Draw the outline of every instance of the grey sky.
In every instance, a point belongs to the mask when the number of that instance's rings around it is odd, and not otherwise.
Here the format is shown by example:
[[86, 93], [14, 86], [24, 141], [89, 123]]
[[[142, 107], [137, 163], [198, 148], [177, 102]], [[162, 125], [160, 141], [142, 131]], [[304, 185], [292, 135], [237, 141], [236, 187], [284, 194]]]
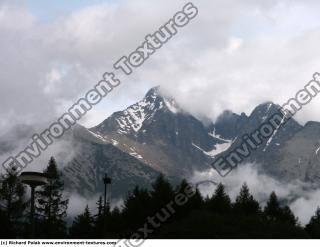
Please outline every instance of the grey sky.
[[[271, 100], [280, 104], [284, 102], [311, 79], [312, 74], [319, 69], [319, 28], [320, 20], [317, 10], [320, 4], [318, 1], [274, 1], [232, 0], [222, 1], [201, 0], [193, 2], [199, 8], [199, 15], [175, 37], [129, 77], [120, 75], [123, 84], [83, 119], [82, 123], [88, 127], [99, 123], [115, 110], [119, 110], [141, 98], [150, 87], [160, 85], [168, 92], [174, 95], [180, 104], [192, 113], [208, 115], [214, 119], [221, 111], [228, 108], [234, 111], [250, 113], [254, 106], [264, 101]], [[35, 0], [19, 1], [5, 1], [0, 1], [0, 82], [0, 133], [6, 132], [14, 123], [44, 124], [56, 118], [97, 81], [105, 71], [112, 71], [112, 63], [122, 56], [132, 51], [144, 40], [144, 36], [155, 31], [186, 3], [186, 1], [152, 1], [148, 0], [122, 1], [71, 1], [67, 4], [49, 4], [53, 1], [43, 1], [38, 5]], [[297, 116], [302, 123], [308, 120], [320, 120], [319, 99], [316, 99]]]

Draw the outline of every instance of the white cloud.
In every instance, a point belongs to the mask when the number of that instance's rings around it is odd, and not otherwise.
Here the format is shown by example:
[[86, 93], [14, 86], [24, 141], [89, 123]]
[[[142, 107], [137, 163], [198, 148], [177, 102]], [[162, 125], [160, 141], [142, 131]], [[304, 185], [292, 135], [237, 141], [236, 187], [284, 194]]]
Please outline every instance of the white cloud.
[[[247, 183], [251, 193], [260, 204], [264, 207], [272, 191], [275, 191], [279, 199], [287, 202], [301, 223], [304, 224], [308, 223], [312, 215], [314, 215], [315, 211], [320, 204], [319, 202], [320, 196], [320, 190], [312, 188], [309, 184], [297, 180], [289, 182], [281, 182], [272, 177], [258, 171], [257, 166], [253, 164], [246, 164], [234, 170], [224, 178], [220, 177], [214, 169], [202, 172], [195, 172], [193, 177], [190, 180], [195, 183], [206, 180], [211, 180], [225, 185], [227, 192], [233, 201], [239, 193], [241, 186], [245, 183]], [[211, 196], [215, 190], [215, 186], [200, 186], [199, 188], [202, 194]]]
[[[83, 196], [76, 194], [72, 194], [68, 195], [69, 202], [68, 206], [68, 210], [67, 212], [68, 218], [72, 219], [78, 215], [83, 213], [86, 206], [88, 206], [92, 215], [96, 215], [98, 212], [97, 205], [96, 203], [98, 202], [99, 198], [102, 195], [93, 195], [92, 197], [88, 198], [84, 198]], [[115, 207], [118, 207], [118, 209], [122, 209], [124, 202], [122, 198], [118, 199], [116, 199], [110, 202], [112, 211]]]

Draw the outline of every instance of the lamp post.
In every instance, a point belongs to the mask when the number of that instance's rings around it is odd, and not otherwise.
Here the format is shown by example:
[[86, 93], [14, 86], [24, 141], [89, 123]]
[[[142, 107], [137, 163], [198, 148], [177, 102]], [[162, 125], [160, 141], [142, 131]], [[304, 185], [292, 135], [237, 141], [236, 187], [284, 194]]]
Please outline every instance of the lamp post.
[[35, 205], [35, 189], [36, 187], [44, 185], [48, 183], [48, 180], [45, 174], [37, 172], [23, 172], [19, 177], [19, 178], [21, 181], [23, 183], [30, 186], [31, 190], [31, 207], [30, 214], [31, 234], [31, 238], [34, 238], [35, 222], [34, 223]]
[[[107, 191], [108, 185], [111, 185], [112, 179], [105, 174], [104, 179], [103, 177], [104, 187], [104, 211], [106, 211], [107, 204]], [[108, 204], [109, 202], [109, 197], [108, 198]], [[108, 196], [110, 196], [110, 192], [109, 194]]]
[[[0, 191], [2, 189], [3, 185], [3, 180], [0, 180]], [[3, 206], [4, 207], [1, 203], [1, 200], [0, 202], [0, 210]]]

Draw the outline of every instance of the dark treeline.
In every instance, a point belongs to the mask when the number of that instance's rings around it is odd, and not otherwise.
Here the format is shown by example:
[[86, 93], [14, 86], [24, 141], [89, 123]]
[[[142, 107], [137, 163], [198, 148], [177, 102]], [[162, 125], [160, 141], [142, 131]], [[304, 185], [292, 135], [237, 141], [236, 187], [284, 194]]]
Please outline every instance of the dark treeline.
[[[63, 195], [63, 183], [55, 161], [52, 157], [44, 172], [50, 179], [50, 183], [39, 188], [36, 193], [36, 215], [35, 238], [107, 238], [117, 239], [125, 238], [202, 238], [320, 238], [320, 209], [318, 209], [308, 224], [304, 227], [299, 224], [298, 220], [288, 206], [280, 204], [275, 192], [272, 192], [265, 207], [261, 207], [251, 194], [247, 185], [243, 185], [235, 201], [231, 201], [223, 185], [219, 184], [211, 197], [203, 198], [199, 191], [188, 184], [185, 180], [175, 187], [170, 184], [164, 176], [159, 176], [152, 186], [151, 190], [137, 187], [128, 194], [121, 209], [117, 207], [111, 210], [109, 204], [105, 206], [100, 196], [95, 210], [91, 211], [88, 206], [84, 208], [84, 212], [73, 219], [73, 223], [68, 228], [66, 223], [68, 202]], [[3, 176], [3, 181], [0, 191], [0, 238], [30, 238], [29, 216], [30, 212], [30, 201], [27, 200], [26, 188], [19, 181], [17, 176], [9, 173]]]

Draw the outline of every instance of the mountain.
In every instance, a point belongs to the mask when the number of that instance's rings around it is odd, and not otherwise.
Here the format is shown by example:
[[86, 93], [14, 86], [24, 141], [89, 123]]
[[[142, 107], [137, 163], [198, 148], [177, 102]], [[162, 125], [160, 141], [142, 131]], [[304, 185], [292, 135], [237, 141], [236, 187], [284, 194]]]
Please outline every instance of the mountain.
[[[62, 140], [72, 144], [72, 150], [63, 150], [74, 158], [70, 161], [60, 154], [54, 154], [63, 167], [63, 175], [67, 190], [79, 193], [87, 198], [103, 191], [102, 179], [106, 173], [113, 179], [112, 190], [113, 197], [122, 197], [137, 185], [149, 188], [157, 176], [162, 173], [168, 177], [172, 183], [177, 183], [183, 178], [189, 178], [197, 171], [205, 171], [212, 168], [211, 164], [215, 159], [227, 155], [242, 144], [244, 135], [253, 133], [272, 116], [279, 111], [280, 106], [271, 102], [266, 102], [259, 105], [248, 115], [244, 113], [238, 114], [228, 110], [222, 112], [215, 122], [208, 120], [202, 121], [181, 108], [174, 98], [165, 94], [158, 86], [149, 90], [143, 99], [132, 105], [122, 111], [116, 112], [94, 128], [88, 129], [79, 125], [67, 133]], [[243, 164], [254, 163], [260, 172], [268, 174], [279, 180], [285, 182], [297, 179], [303, 181], [312, 183], [316, 186], [320, 184], [320, 123], [311, 121], [303, 126], [292, 118], [284, 126], [280, 127], [243, 161]], [[32, 126], [18, 125], [0, 138], [0, 155], [5, 155], [17, 149], [20, 144], [27, 141], [35, 130]]]
[[[241, 144], [243, 135], [252, 133], [256, 130], [280, 109], [280, 106], [270, 102], [266, 102], [257, 106], [248, 116], [244, 113], [236, 114], [229, 110], [223, 112], [214, 123], [206, 120], [206, 124], [181, 108], [173, 98], [163, 93], [158, 86], [148, 91], [144, 98], [122, 111], [116, 112], [94, 128], [89, 129], [79, 126], [73, 130], [71, 139], [74, 144], [74, 160], [66, 165], [63, 172], [67, 187], [71, 191], [76, 191], [81, 194], [87, 196], [103, 192], [102, 178], [106, 172], [113, 180], [113, 193], [115, 197], [123, 196], [136, 185], [148, 187], [159, 173], [163, 173], [175, 182], [193, 175], [194, 171], [205, 171], [212, 168], [211, 163], [220, 156], [226, 155]], [[256, 164], [259, 170], [283, 181], [298, 179], [315, 183], [320, 183], [319, 155], [320, 151], [320, 123], [310, 122], [303, 126], [291, 118], [285, 125], [275, 130], [271, 137], [265, 140], [243, 163], [252, 162]]]
[[115, 113], [99, 125], [91, 130], [93, 132], [103, 140], [107, 142], [112, 142], [121, 150], [132, 155], [151, 167], [167, 175], [180, 176], [190, 176], [194, 170], [203, 170], [209, 168], [210, 156], [205, 153], [216, 149], [218, 145], [228, 145], [231, 140], [222, 138], [210, 131], [211, 126], [206, 126], [199, 120], [181, 109], [173, 98], [163, 96], [158, 86], [151, 89], [142, 100], [135, 104], [120, 112]]
[[158, 86], [148, 91], [142, 100], [122, 111], [116, 112], [96, 127], [89, 129], [79, 126], [72, 132], [72, 140], [75, 149], [74, 160], [65, 166], [63, 172], [68, 190], [77, 192], [83, 195], [88, 196], [102, 191], [102, 178], [106, 172], [114, 179], [113, 194], [119, 196], [124, 195], [135, 185], [148, 187], [157, 175], [161, 173], [169, 177], [174, 184], [181, 179], [190, 177], [196, 171], [209, 169], [214, 155], [228, 148], [231, 144], [231, 139], [215, 133], [212, 124], [206, 125], [190, 114], [182, 110], [173, 98], [163, 95]]
[[280, 149], [280, 156], [281, 158], [278, 164], [278, 175], [288, 179], [289, 180], [296, 179], [300, 179], [307, 182], [311, 182], [320, 185], [320, 167], [319, 169], [320, 161], [320, 123], [316, 122], [307, 122], [305, 126], [291, 139], [290, 139], [282, 149]]
[[[276, 129], [268, 139], [262, 139], [263, 141], [256, 150], [252, 151], [248, 158], [244, 159], [243, 163], [249, 162], [257, 164], [258, 168], [264, 172], [277, 177], [279, 176], [279, 171], [278, 164], [282, 158], [282, 154], [281, 149], [287, 145], [287, 142], [304, 128], [292, 118], [286, 122], [286, 124]], [[241, 146], [243, 142], [242, 136], [247, 135], [251, 135], [264, 124], [268, 123], [268, 121], [275, 113], [279, 113], [280, 106], [271, 102], [267, 102], [257, 106], [248, 117], [244, 115], [237, 117], [237, 121], [234, 121], [234, 126], [233, 128], [237, 134], [235, 140], [228, 150], [219, 154], [219, 156], [226, 156], [233, 150]]]

